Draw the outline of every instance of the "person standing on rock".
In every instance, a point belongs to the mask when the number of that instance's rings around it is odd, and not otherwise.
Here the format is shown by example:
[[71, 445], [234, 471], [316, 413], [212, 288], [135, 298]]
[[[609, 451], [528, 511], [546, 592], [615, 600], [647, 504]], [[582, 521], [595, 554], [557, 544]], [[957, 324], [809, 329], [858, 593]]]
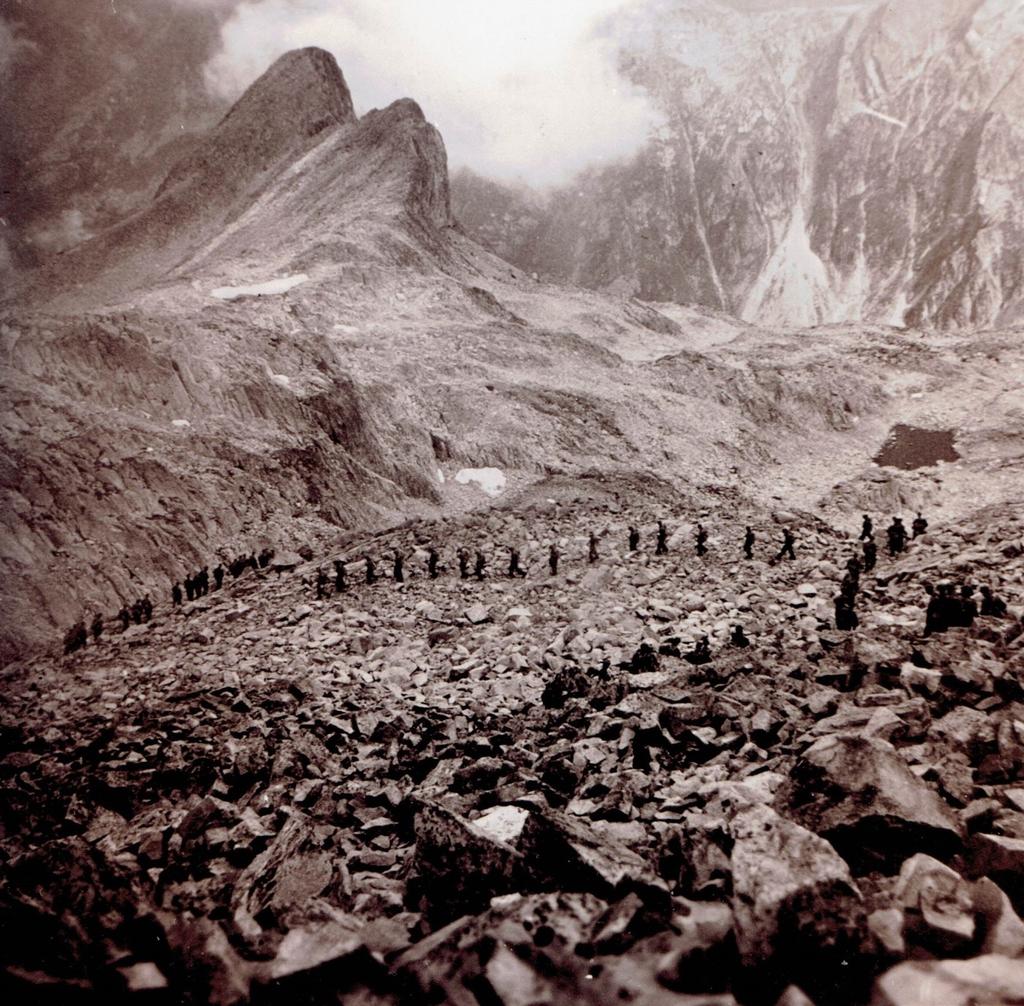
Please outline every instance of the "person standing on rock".
[[890, 556], [894, 556], [903, 552], [907, 538], [907, 534], [906, 529], [901, 520], [898, 516], [894, 516], [892, 522], [887, 530], [888, 546]]
[[783, 528], [783, 542], [780, 551], [776, 557], [776, 561], [781, 561], [784, 557], [794, 561], [796, 557], [794, 551], [795, 537], [789, 528]]
[[862, 529], [859, 538], [862, 541], [869, 539], [873, 536], [873, 522], [870, 516], [865, 513], [862, 517]]
[[182, 603], [182, 589], [179, 583], [175, 582], [172, 586], [171, 594], [172, 598], [172, 606], [179, 607]]
[[662, 555], [667, 554], [667, 541], [668, 535], [667, 528], [663, 520], [659, 520], [658, 524], [655, 555]]
[[335, 592], [340, 593], [345, 592], [347, 588], [346, 580], [347, 572], [347, 565], [345, 560], [341, 559], [337, 559], [333, 561], [335, 573]]
[[747, 648], [750, 644], [750, 640], [746, 635], [742, 626], [738, 624], [733, 627], [730, 638], [730, 641], [733, 646], [740, 648]]
[[991, 587], [985, 585], [980, 588], [982, 596], [982, 600], [980, 608], [980, 614], [987, 617], [1004, 618], [1007, 613], [1007, 607], [1004, 601], [993, 593]]
[[930, 583], [926, 582], [924, 588], [929, 597], [925, 615], [924, 635], [928, 636], [934, 633], [943, 632], [949, 628], [949, 619], [951, 612], [950, 600], [953, 600], [950, 595], [949, 585], [945, 583], [939, 583], [936, 589]]
[[461, 579], [464, 580], [468, 578], [469, 553], [464, 547], [460, 547], [457, 552], [458, 565]]
[[195, 586], [191, 575], [186, 575], [184, 582], [185, 589], [188, 601], [194, 600], [195, 596]]
[[127, 630], [131, 621], [131, 613], [129, 609], [126, 605], [123, 605], [118, 613], [118, 617], [122, 625], [122, 632]]
[[527, 576], [520, 564], [520, 550], [514, 546], [510, 548], [510, 555], [508, 573], [508, 578], [521, 577]]
[[918, 512], [917, 515], [912, 523], [912, 538], [915, 539], [927, 532], [928, 522], [923, 516], [921, 512]]
[[431, 545], [428, 550], [428, 557], [427, 562], [428, 574], [431, 579], [437, 579], [438, 575], [438, 566], [439, 556], [437, 550]]
[[595, 533], [592, 530], [589, 535], [588, 560], [590, 564], [597, 562], [599, 557], [598, 552], [598, 539]]
[[708, 550], [706, 545], [708, 537], [707, 531], [699, 521], [696, 526], [696, 555], [702, 556], [706, 555]]
[[560, 553], [556, 543], [552, 542], [549, 548], [549, 557], [548, 562], [551, 576], [557, 575]]
[[474, 573], [478, 581], [482, 581], [485, 577], [485, 574], [487, 563], [486, 557], [481, 550], [477, 550], [475, 558]]
[[640, 532], [635, 526], [631, 525], [629, 526], [628, 547], [629, 551], [636, 551], [639, 545], [640, 539]]
[[857, 627], [859, 623], [854, 606], [854, 598], [842, 591], [834, 598], [835, 620], [835, 628], [840, 631], [849, 631]]
[[317, 571], [316, 580], [316, 597], [318, 600], [322, 599], [326, 596], [329, 580], [324, 568], [320, 567]]
[[368, 585], [371, 585], [375, 583], [377, 579], [375, 563], [372, 558], [367, 555], [365, 557], [365, 580]]
[[974, 587], [970, 585], [962, 585], [960, 593], [960, 597], [958, 600], [958, 618], [956, 624], [960, 626], [968, 628], [972, 626], [978, 614], [978, 606], [973, 597], [974, 591]]
[[394, 553], [393, 562], [393, 578], [396, 583], [404, 583], [404, 556], [397, 548]]
[[874, 536], [870, 536], [864, 540], [862, 545], [863, 557], [863, 568], [865, 572], [870, 571], [875, 568], [877, 560], [877, 546], [873, 537]]
[[746, 528], [743, 545], [744, 557], [749, 560], [753, 558], [753, 549], [756, 539], [751, 527], [749, 524]]
[[225, 572], [223, 565], [219, 563], [214, 569], [213, 573], [216, 591], [222, 588]]
[[98, 642], [99, 639], [103, 632], [104, 624], [102, 613], [95, 613], [91, 623], [91, 632], [94, 642]]
[[152, 618], [153, 610], [153, 605], [148, 593], [142, 597], [140, 603], [143, 620], [147, 622]]

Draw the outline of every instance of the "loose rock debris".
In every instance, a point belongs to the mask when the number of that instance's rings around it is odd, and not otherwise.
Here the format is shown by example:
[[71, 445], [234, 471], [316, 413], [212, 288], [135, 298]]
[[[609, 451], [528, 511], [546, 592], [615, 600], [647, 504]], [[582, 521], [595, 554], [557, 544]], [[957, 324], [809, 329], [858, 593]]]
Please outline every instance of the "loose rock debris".
[[[260, 572], [64, 659], [38, 658], [8, 669], [0, 727], [2, 988], [7, 1002], [412, 1003], [591, 1003], [918, 1006], [1024, 1002], [1024, 718], [1021, 554], [1005, 556], [996, 543], [1021, 540], [1019, 516], [989, 513], [985, 527], [937, 530], [863, 579], [860, 628], [837, 633], [828, 605], [853, 538], [816, 524], [801, 534], [799, 559], [780, 564], [628, 553], [624, 517], [589, 570], [481, 583], [420, 575], [310, 601], [309, 570]], [[996, 582], [1010, 613], [926, 639], [922, 634], [922, 582], [948, 574]], [[522, 551], [542, 560], [551, 526], [542, 526]], [[697, 665], [685, 657], [707, 635], [712, 659]], [[411, 553], [423, 528], [391, 533]], [[735, 624], [744, 625], [750, 645], [730, 644]]]

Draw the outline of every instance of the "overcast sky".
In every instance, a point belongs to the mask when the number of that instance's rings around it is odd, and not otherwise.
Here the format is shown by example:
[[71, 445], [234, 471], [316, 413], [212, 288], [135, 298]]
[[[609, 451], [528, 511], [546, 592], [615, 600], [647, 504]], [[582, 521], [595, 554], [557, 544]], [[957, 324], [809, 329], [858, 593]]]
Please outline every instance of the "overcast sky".
[[[406, 96], [416, 99], [443, 135], [453, 168], [468, 165], [478, 172], [509, 181], [520, 179], [537, 186], [568, 181], [580, 168], [627, 154], [639, 147], [659, 120], [647, 98], [619, 75], [609, 20], [643, 0], [242, 0], [223, 27], [223, 49], [208, 68], [209, 85], [231, 101], [277, 56], [291, 48], [316, 44], [335, 53], [360, 113]], [[837, 0], [726, 0], [734, 7], [761, 9], [792, 6], [838, 6]], [[175, 0], [179, 3], [218, 4], [232, 0]]]

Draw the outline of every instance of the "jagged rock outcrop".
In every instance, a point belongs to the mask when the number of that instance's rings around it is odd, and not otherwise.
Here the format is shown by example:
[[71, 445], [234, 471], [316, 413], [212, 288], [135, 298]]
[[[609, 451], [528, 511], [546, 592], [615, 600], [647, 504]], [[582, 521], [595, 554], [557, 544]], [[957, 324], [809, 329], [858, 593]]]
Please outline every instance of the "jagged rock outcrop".
[[1009, 0], [935, 0], [925, 5], [878, 3], [843, 9], [787, 9], [753, 12], [703, 0], [679, 4], [650, 0], [616, 24], [628, 75], [648, 93], [666, 120], [656, 136], [628, 162], [588, 170], [564, 188], [538, 195], [461, 172], [454, 177], [455, 213], [467, 231], [522, 268], [552, 279], [623, 290], [644, 298], [706, 304], [764, 324], [813, 324], [853, 319], [911, 325], [971, 328], [1014, 321], [1024, 313], [1022, 182], [1017, 165], [1024, 155], [1024, 25], [1019, 5]]

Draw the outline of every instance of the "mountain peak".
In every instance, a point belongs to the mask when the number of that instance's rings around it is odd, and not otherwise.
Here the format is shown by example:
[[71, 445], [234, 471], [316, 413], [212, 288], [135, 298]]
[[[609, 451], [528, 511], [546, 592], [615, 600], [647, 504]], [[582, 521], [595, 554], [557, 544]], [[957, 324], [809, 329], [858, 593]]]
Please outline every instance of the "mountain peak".
[[210, 180], [212, 175], [217, 176], [218, 188], [239, 191], [249, 187], [282, 159], [294, 157], [315, 136], [327, 129], [355, 121], [355, 115], [350, 92], [335, 58], [325, 50], [311, 47], [290, 51], [278, 58], [242, 95], [217, 126], [191, 155], [175, 165], [157, 192], [158, 197], [198, 176]]

